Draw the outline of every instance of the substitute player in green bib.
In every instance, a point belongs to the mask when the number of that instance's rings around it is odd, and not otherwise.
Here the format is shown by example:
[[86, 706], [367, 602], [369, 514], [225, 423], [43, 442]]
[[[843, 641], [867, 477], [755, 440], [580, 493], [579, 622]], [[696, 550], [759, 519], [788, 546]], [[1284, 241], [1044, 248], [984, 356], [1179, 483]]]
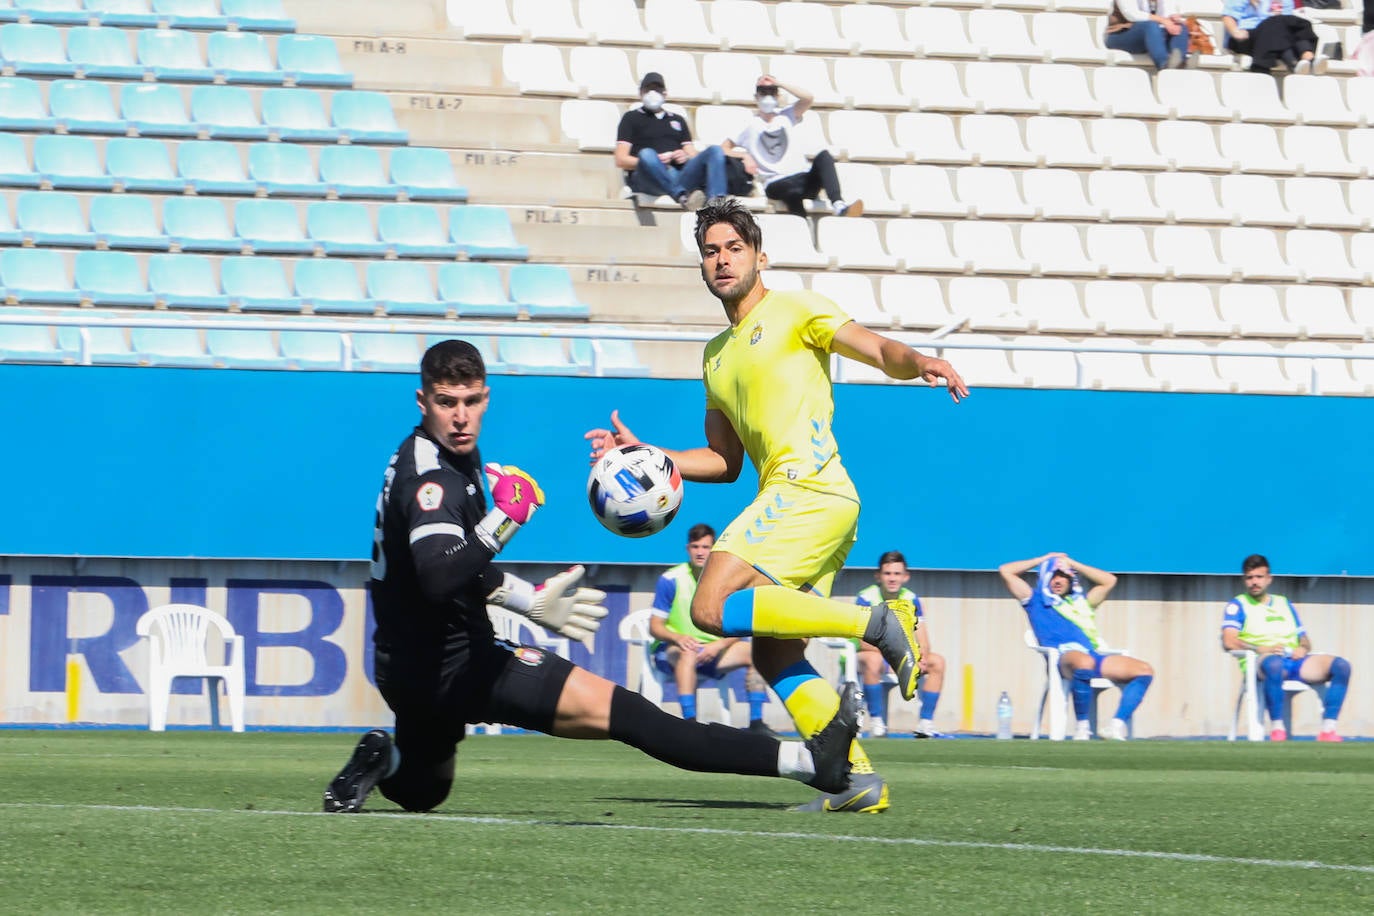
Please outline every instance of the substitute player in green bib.
[[[920, 599], [906, 584], [910, 579], [907, 561], [900, 551], [892, 550], [884, 553], [880, 558], [874, 584], [862, 589], [856, 597], [856, 605], [871, 607], [889, 600], [907, 601], [913, 605], [918, 623], [916, 633], [921, 653], [919, 664], [921, 674], [917, 695], [920, 705], [918, 724], [912, 736], [919, 738], [945, 737], [935, 730], [933, 718], [942, 688], [945, 669], [945, 659], [931, 650], [929, 630]], [[868, 713], [869, 733], [876, 738], [888, 734], [886, 718], [888, 685], [883, 683], [885, 662], [876, 647], [858, 640], [857, 657], [861, 684]]]

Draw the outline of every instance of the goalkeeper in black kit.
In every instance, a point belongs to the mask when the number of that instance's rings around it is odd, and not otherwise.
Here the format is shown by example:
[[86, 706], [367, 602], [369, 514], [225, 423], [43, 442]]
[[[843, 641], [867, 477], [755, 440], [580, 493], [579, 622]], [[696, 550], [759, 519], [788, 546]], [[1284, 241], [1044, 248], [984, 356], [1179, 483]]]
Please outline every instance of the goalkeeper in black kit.
[[491, 396], [481, 355], [470, 343], [448, 339], [428, 349], [421, 362], [417, 401], [422, 421], [392, 455], [377, 504], [370, 587], [376, 622], [374, 641], [376, 684], [395, 717], [395, 738], [379, 728], [364, 734], [346, 765], [323, 792], [325, 812], [359, 812], [372, 789], [408, 811], [432, 810], [448, 797], [454, 776], [456, 750], [469, 723], [494, 722], [569, 738], [618, 740], [684, 770], [792, 778], [825, 792], [839, 792], [849, 784], [848, 750], [858, 728], [859, 694], [848, 687], [835, 717], [809, 741], [784, 741], [723, 726], [685, 721], [663, 711], [644, 698], [540, 648], [516, 645], [496, 638], [485, 608], [489, 603], [516, 612], [567, 638], [582, 640], [595, 634], [606, 614], [603, 592], [581, 586], [584, 570], [578, 565], [537, 586], [495, 568], [493, 559], [545, 501], [537, 482], [519, 468], [480, 461], [477, 443]]

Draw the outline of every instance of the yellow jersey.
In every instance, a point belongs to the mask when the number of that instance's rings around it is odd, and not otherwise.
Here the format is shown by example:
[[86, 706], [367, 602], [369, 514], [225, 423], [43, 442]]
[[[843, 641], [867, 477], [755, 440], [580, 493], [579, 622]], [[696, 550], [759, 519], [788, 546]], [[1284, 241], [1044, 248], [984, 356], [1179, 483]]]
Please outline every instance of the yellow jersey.
[[834, 411], [829, 352], [835, 333], [851, 319], [832, 300], [808, 291], [768, 292], [741, 322], [713, 338], [705, 348], [703, 366], [707, 410], [721, 410], [736, 431], [758, 473], [760, 490], [782, 482], [858, 500], [857, 492], [842, 463], [831, 425]]

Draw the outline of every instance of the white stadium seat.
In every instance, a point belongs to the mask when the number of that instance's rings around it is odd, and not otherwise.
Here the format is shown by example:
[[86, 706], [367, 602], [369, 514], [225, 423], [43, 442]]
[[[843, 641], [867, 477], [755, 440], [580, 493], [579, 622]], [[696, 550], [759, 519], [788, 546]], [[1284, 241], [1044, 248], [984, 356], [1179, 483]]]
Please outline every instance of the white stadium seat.
[[1123, 225], [1095, 225], [1087, 227], [1086, 242], [1088, 257], [1094, 261], [1106, 264], [1109, 276], [1164, 277], [1166, 268], [1151, 255], [1144, 231], [1140, 227]]
[[883, 58], [838, 58], [833, 61], [834, 82], [837, 92], [847, 99], [853, 99], [853, 107], [904, 110], [913, 108], [912, 97], [898, 90], [894, 65]]
[[1340, 133], [1335, 128], [1301, 125], [1282, 129], [1282, 146], [1287, 157], [1300, 164], [1302, 174], [1349, 178], [1362, 177], [1362, 166], [1348, 159], [1342, 146]]
[[1170, 222], [1228, 223], [1231, 215], [1219, 205], [1213, 180], [1210, 176], [1191, 172], [1167, 172], [1154, 175], [1152, 180], [1155, 201], [1170, 214]]
[[1104, 209], [1090, 204], [1085, 196], [1083, 180], [1077, 172], [1067, 169], [1049, 168], [1023, 171], [1021, 176], [1024, 196], [1027, 203], [1034, 208], [1038, 216], [1045, 219], [1099, 220], [1104, 218]]
[[1007, 115], [967, 115], [960, 119], [960, 137], [963, 147], [974, 156], [977, 163], [983, 165], [1011, 165], [1036, 166], [1039, 158], [1027, 150], [1022, 140], [1018, 120]]
[[1104, 165], [1105, 158], [1089, 146], [1081, 119], [1068, 117], [1033, 116], [1026, 121], [1026, 144], [1031, 153], [1048, 166], [1099, 168]]
[[1156, 89], [1159, 101], [1170, 109], [1175, 117], [1202, 120], [1229, 121], [1235, 117], [1234, 109], [1223, 104], [1218, 97], [1214, 76], [1201, 70], [1175, 69], [1162, 71], [1157, 74]]
[[753, 110], [742, 106], [716, 105], [703, 105], [696, 108], [695, 112], [694, 139], [699, 148], [720, 144], [723, 140], [736, 138], [753, 118]]
[[1221, 101], [1224, 105], [1236, 111], [1244, 122], [1262, 122], [1278, 124], [1292, 124], [1296, 120], [1294, 112], [1289, 110], [1279, 96], [1275, 80], [1267, 74], [1251, 72], [1234, 72], [1220, 74]]
[[995, 10], [975, 9], [968, 14], [967, 21], [969, 37], [974, 44], [985, 48], [988, 56], [1001, 59], [1020, 60], [1044, 60], [1046, 51], [1035, 45], [1028, 32], [1026, 18], [1020, 13], [1007, 10]]
[[836, 13], [831, 7], [813, 3], [780, 3], [773, 6], [774, 15], [777, 32], [789, 40], [794, 50], [839, 55], [849, 54], [859, 48], [859, 41], [849, 36], [842, 37], [837, 29]]
[[969, 385], [979, 387], [1024, 387], [1029, 381], [1013, 371], [1001, 340], [993, 335], [965, 333], [945, 338], [951, 342], [962, 343], [981, 343], [993, 345], [988, 347], [949, 349], [942, 350], [942, 357], [958, 366], [960, 374]]
[[810, 223], [804, 217], [780, 214], [760, 214], [756, 219], [766, 240], [765, 247], [770, 263], [785, 267], [824, 268], [830, 266], [830, 257], [816, 250], [811, 237]]
[[1103, 322], [1085, 314], [1079, 300], [1076, 288], [1071, 281], [1059, 279], [1029, 279], [1018, 282], [1016, 292], [1016, 300], [1019, 312], [1034, 322], [1038, 332], [1077, 334], [1095, 334], [1103, 330]]
[[955, 175], [955, 187], [959, 202], [971, 205], [975, 216], [987, 218], [1031, 219], [1035, 214], [1034, 208], [1023, 202], [1013, 173], [1003, 168], [979, 166], [957, 169]]
[[575, 97], [579, 95], [579, 87], [568, 79], [561, 50], [553, 45], [529, 44], [508, 44], [502, 47], [502, 69], [505, 80], [517, 86], [522, 94], [549, 94]]
[[797, 272], [766, 268], [760, 273], [765, 289], [781, 291], [794, 291], [805, 290], [807, 287], [802, 275]]
[[936, 329], [944, 327], [952, 321], [953, 317], [946, 305], [944, 293], [938, 280], [932, 277], [907, 274], [884, 274], [879, 281], [879, 296], [884, 311], [896, 318], [902, 326], [910, 328]]
[[1068, 64], [1039, 64], [1030, 66], [1028, 78], [1031, 98], [1040, 103], [1048, 113], [1072, 115], [1103, 115], [1106, 107], [1093, 96], [1088, 86], [1086, 76], [1082, 67]]
[[1152, 238], [1153, 249], [1158, 260], [1169, 268], [1171, 277], [1182, 279], [1203, 279], [1226, 280], [1232, 277], [1232, 268], [1218, 259], [1211, 232], [1202, 227], [1167, 225], [1154, 228]]
[[[1358, 128], [1349, 131], [1346, 135], [1349, 161], [1358, 169], [1359, 177], [1363, 178], [1374, 177], [1374, 128]], [[1308, 170], [1309, 175], [1313, 170]]]
[[1169, 108], [1158, 101], [1151, 83], [1144, 70], [1132, 67], [1105, 67], [1092, 70], [1093, 92], [1098, 101], [1102, 103], [1114, 117], [1163, 118], [1170, 116]]
[[1045, 102], [1028, 94], [1022, 66], [1010, 63], [972, 62], [964, 67], [964, 88], [968, 95], [979, 102], [981, 112], [1031, 114], [1043, 113]]
[[753, 53], [715, 51], [701, 54], [702, 83], [713, 90], [716, 98], [722, 103], [752, 105], [755, 97], [755, 87], [758, 77], [764, 70], [759, 57]]
[[930, 163], [971, 164], [974, 157], [955, 136], [953, 120], [947, 115], [932, 113], [908, 113], [897, 114], [893, 122], [897, 143], [902, 147], [913, 152], [915, 162]]
[[1107, 62], [1110, 53], [1095, 43], [1087, 18], [1081, 15], [1058, 12], [1039, 12], [1032, 15], [1032, 33], [1036, 46], [1047, 51], [1051, 60], [1072, 63], [1086, 63], [1103, 64]]
[[1042, 350], [1032, 349], [1036, 344], [1068, 342], [1052, 338], [1016, 337], [1010, 342], [1023, 348], [1011, 348], [1010, 354], [1013, 371], [1027, 378], [1030, 385], [1037, 388], [1076, 388], [1079, 384], [1077, 361], [1073, 352], [1064, 350]]
[[1010, 228], [1007, 224], [976, 221], [955, 222], [952, 228], [952, 247], [957, 257], [972, 263], [975, 273], [994, 273], [1031, 274], [1032, 264], [1019, 253]]
[[589, 37], [587, 30], [579, 24], [573, 10], [572, 0], [511, 0], [512, 20], [535, 41], [576, 42], [586, 42]]
[[[1306, 392], [1306, 380], [1291, 380], [1283, 372], [1279, 351], [1269, 344], [1255, 341], [1224, 341], [1219, 344], [1216, 359], [1217, 370], [1220, 377], [1232, 383], [1234, 390], [1244, 393], [1267, 394], [1301, 394]], [[1253, 352], [1257, 350], [1272, 352], [1272, 356], [1244, 356], [1227, 354], [1236, 351]]]
[[[594, 36], [599, 43], [642, 45], [653, 45], [656, 37], [643, 26], [639, 10], [633, 0], [578, 0], [578, 20], [580, 25]], [[476, 6], [483, 4], [470, 4]]]
[[1220, 288], [1218, 300], [1218, 312], [1222, 320], [1237, 326], [1242, 337], [1297, 337], [1301, 327], [1285, 318], [1277, 293], [1272, 286], [1257, 284], [1226, 284]]
[[1040, 274], [1058, 276], [1096, 277], [1104, 273], [1104, 266], [1099, 262], [1094, 262], [1085, 256], [1079, 228], [1067, 224], [1038, 222], [1021, 225], [1019, 241], [1022, 256], [1033, 264]]
[[955, 256], [951, 249], [945, 224], [939, 221], [922, 219], [899, 219], [888, 221], [885, 230], [886, 249], [890, 253], [902, 259], [908, 271], [965, 273], [972, 268], [970, 262]]
[[1234, 123], [1221, 126], [1219, 131], [1221, 158], [1238, 164], [1242, 171], [1290, 175], [1298, 173], [1300, 164], [1289, 158], [1280, 148], [1276, 130], [1269, 125]]
[[[1351, 315], [1357, 326], [1365, 328], [1365, 337], [1374, 337], [1374, 289], [1350, 289], [1349, 294]], [[1374, 369], [1374, 363], [1369, 368]]]
[[1155, 391], [1164, 390], [1164, 381], [1151, 375], [1142, 353], [1100, 353], [1086, 348], [1078, 351], [1077, 356], [1080, 367], [1080, 376], [1083, 387], [1100, 390], [1136, 390]]
[[1145, 176], [1137, 172], [1111, 170], [1090, 172], [1087, 181], [1089, 198], [1093, 207], [1106, 212], [1109, 221], [1126, 223], [1145, 222], [1164, 222], [1168, 217], [1167, 211], [1155, 203]]
[[1092, 119], [1088, 125], [1091, 148], [1104, 157], [1104, 163], [1112, 168], [1155, 170], [1168, 168], [1168, 159], [1158, 153], [1150, 133], [1144, 122], [1130, 118], [1117, 118], [1108, 119]]
[[811, 291], [827, 297], [839, 305], [843, 311], [860, 324], [886, 328], [893, 324], [892, 318], [881, 309], [874, 294], [873, 283], [869, 277], [855, 274], [818, 273], [812, 276]]
[[1360, 126], [1368, 128], [1374, 125], [1374, 89], [1369, 80], [1361, 79], [1347, 79], [1342, 81], [1330, 80], [1333, 85], [1337, 82], [1344, 82], [1346, 103], [1352, 115], [1358, 118]]
[[720, 38], [706, 24], [704, 5], [696, 0], [643, 0], [644, 25], [649, 31], [662, 38], [667, 46], [679, 48], [693, 47], [721, 49], [725, 47]]
[[1301, 328], [1306, 337], [1363, 339], [1367, 330], [1365, 326], [1354, 321], [1346, 304], [1343, 291], [1337, 287], [1304, 285], [1287, 287], [1285, 292], [1284, 311], [1289, 321]]
[[1151, 288], [1152, 312], [1165, 328], [1165, 334], [1188, 336], [1217, 336], [1228, 337], [1239, 332], [1234, 324], [1222, 321], [1218, 316], [1211, 291], [1204, 285], [1196, 283], [1158, 283]]
[[[826, 59], [815, 55], [771, 55], [768, 59], [768, 73], [780, 82], [805, 88], [813, 96], [815, 104], [824, 107], [843, 107], [846, 99], [835, 89]], [[746, 88], [752, 94], [756, 77], [751, 77]]]
[[840, 268], [853, 269], [894, 270], [899, 267], [899, 258], [887, 253], [881, 242], [875, 221], [866, 217], [846, 217], [826, 216], [817, 221], [818, 248]]
[[447, 8], [448, 15], [452, 23], [460, 28], [464, 38], [473, 38], [519, 40], [524, 36], [523, 30], [513, 22], [507, 3], [448, 3]]
[[1220, 178], [1221, 206], [1237, 221], [1246, 226], [1257, 226], [1262, 225], [1292, 227], [1298, 224], [1298, 214], [1286, 207], [1280, 197], [1278, 180], [1262, 175], [1225, 175]]
[[1332, 230], [1318, 230], [1296, 229], [1288, 232], [1285, 241], [1288, 264], [1299, 270], [1305, 280], [1353, 283], [1364, 282], [1374, 264], [1367, 262], [1353, 266], [1347, 252], [1343, 237]]
[[947, 61], [927, 60], [908, 60], [899, 63], [899, 81], [902, 92], [912, 98], [915, 106], [923, 111], [942, 111], [973, 112], [978, 110], [978, 102], [963, 91], [959, 74], [952, 63]]
[[1365, 396], [1374, 391], [1373, 386], [1352, 376], [1352, 367], [1359, 365], [1359, 361], [1347, 358], [1349, 351], [1335, 343], [1320, 341], [1296, 341], [1285, 344], [1282, 349], [1286, 353], [1324, 353], [1329, 355], [1315, 359], [1283, 358], [1284, 373], [1291, 379], [1305, 379], [1312, 393], [1327, 395]]
[[904, 209], [903, 204], [889, 195], [884, 179], [883, 168], [876, 165], [864, 163], [841, 162], [836, 164], [837, 177], [847, 200], [861, 199], [864, 203], [864, 212], [868, 214], [887, 215], [901, 215]]
[[985, 277], [960, 277], [951, 280], [948, 287], [949, 308], [954, 315], [966, 318], [968, 327], [973, 330], [993, 330], [1023, 333], [1031, 329], [1031, 321], [1020, 313], [1012, 299], [1009, 285], [1003, 280]]
[[1233, 172], [1234, 162], [1218, 153], [1213, 127], [1197, 121], [1166, 121], [1158, 124], [1155, 133], [1156, 145], [1160, 153], [1179, 169], [1194, 171], [1208, 171]]
[[622, 111], [615, 103], [603, 100], [567, 99], [560, 104], [560, 122], [563, 134], [576, 142], [581, 151], [613, 151], [616, 141], [616, 135]]
[[[868, 4], [844, 4], [839, 9], [839, 32], [846, 40], [857, 43], [859, 52], [865, 54], [884, 54], [910, 56], [914, 50], [914, 43], [904, 34], [898, 12], [892, 7]], [[791, 4], [800, 7], [815, 6], [815, 4]]]
[[1367, 233], [1360, 233], [1350, 237], [1350, 251], [1351, 261], [1363, 274], [1361, 282], [1368, 284], [1374, 281], [1374, 274], [1370, 273], [1374, 270], [1374, 235]]
[[1374, 344], [1366, 343], [1357, 343], [1352, 346], [1352, 354], [1364, 355], [1366, 359], [1353, 359], [1349, 361], [1349, 369], [1353, 377], [1366, 386], [1366, 392], [1374, 388], [1374, 360], [1367, 357], [1374, 357]]
[[1084, 285], [1083, 298], [1084, 310], [1088, 317], [1100, 323], [1108, 334], [1133, 336], [1138, 335], [1156, 336], [1164, 333], [1164, 325], [1150, 312], [1145, 296], [1144, 288], [1138, 283], [1115, 280], [1093, 280]]
[[948, 170], [944, 167], [929, 165], [896, 165], [889, 170], [889, 181], [893, 197], [903, 204], [909, 214], [915, 216], [938, 216], [961, 217], [970, 216], [973, 208], [969, 204], [962, 202], [954, 195]]
[[1351, 111], [1340, 91], [1340, 82], [1351, 84], [1359, 80], [1340, 80], [1327, 76], [1297, 74], [1284, 77], [1283, 92], [1288, 108], [1297, 114], [1302, 124], [1353, 127], [1359, 123], [1358, 115]]
[[903, 162], [910, 158], [911, 152], [893, 142], [888, 119], [884, 114], [875, 111], [853, 110], [842, 110], [829, 113], [827, 120], [827, 132], [832, 138], [832, 150], [837, 147], [843, 152], [843, 158], [852, 159]]
[[575, 47], [569, 51], [569, 70], [572, 81], [585, 89], [585, 94], [592, 98], [625, 99], [636, 95], [638, 81], [632, 74], [628, 55], [623, 49], [608, 47]]
[[702, 84], [695, 57], [692, 53], [682, 50], [660, 49], [644, 49], [636, 53], [635, 68], [636, 76], [641, 79], [647, 72], [657, 72], [663, 76], [668, 96], [677, 102], [715, 102], [715, 92]]
[[1365, 221], [1363, 225], [1368, 229], [1370, 219], [1374, 217], [1374, 179], [1361, 179], [1346, 183], [1347, 198], [1351, 212], [1359, 216]]
[[1373, 211], [1366, 210], [1362, 213], [1352, 213], [1345, 200], [1339, 180], [1328, 178], [1304, 177], [1293, 177], [1283, 182], [1283, 195], [1289, 209], [1300, 215], [1304, 226], [1310, 228], [1326, 228], [1355, 229], [1368, 228]]
[[1202, 351], [1188, 354], [1151, 353], [1147, 360], [1152, 376], [1160, 380], [1168, 390], [1221, 393], [1233, 391], [1233, 385], [1218, 376], [1207, 347], [1199, 341], [1167, 339], [1155, 341], [1150, 345], [1155, 349]]
[[730, 48], [770, 51], [790, 50], [789, 42], [775, 31], [769, 12], [770, 5], [754, 0], [704, 0], [701, 5], [709, 8], [709, 20], [712, 31]]
[[905, 12], [905, 33], [909, 40], [914, 43], [916, 56], [927, 57], [949, 57], [978, 59], [981, 55], [981, 48], [969, 40], [963, 19], [958, 13], [950, 9], [914, 7]]

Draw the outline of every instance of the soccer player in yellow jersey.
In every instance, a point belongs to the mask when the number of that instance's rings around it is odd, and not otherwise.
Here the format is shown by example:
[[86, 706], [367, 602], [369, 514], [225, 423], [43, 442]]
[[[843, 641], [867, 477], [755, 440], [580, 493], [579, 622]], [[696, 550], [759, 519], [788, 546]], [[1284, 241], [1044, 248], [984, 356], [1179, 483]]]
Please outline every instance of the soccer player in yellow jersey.
[[[829, 590], [855, 539], [860, 498], [841, 461], [831, 426], [834, 404], [828, 363], [832, 352], [873, 366], [896, 380], [944, 380], [955, 403], [969, 393], [962, 379], [946, 360], [928, 357], [855, 323], [828, 298], [808, 292], [772, 292], [763, 287], [760, 271], [767, 266], [761, 231], [748, 210], [729, 198], [716, 198], [698, 212], [695, 235], [705, 284], [722, 303], [731, 326], [706, 345], [703, 362], [706, 446], [668, 452], [688, 481], [729, 483], [738, 478], [746, 453], [757, 470], [761, 487], [753, 503], [730, 524], [717, 541], [701, 575], [691, 607], [692, 623], [710, 634], [754, 637], [754, 664], [784, 702], [803, 737], [818, 732], [837, 714], [840, 698], [804, 658], [804, 637], [857, 637], [879, 648], [896, 673], [904, 698], [912, 698], [920, 672], [914, 608], [909, 601], [888, 601], [869, 607], [829, 600]], [[888, 807], [888, 789], [856, 741], [851, 747], [852, 777], [848, 790], [819, 797], [806, 810], [882, 811]], [[594, 462], [611, 448], [640, 441], [613, 411], [610, 428], [588, 431]]]

